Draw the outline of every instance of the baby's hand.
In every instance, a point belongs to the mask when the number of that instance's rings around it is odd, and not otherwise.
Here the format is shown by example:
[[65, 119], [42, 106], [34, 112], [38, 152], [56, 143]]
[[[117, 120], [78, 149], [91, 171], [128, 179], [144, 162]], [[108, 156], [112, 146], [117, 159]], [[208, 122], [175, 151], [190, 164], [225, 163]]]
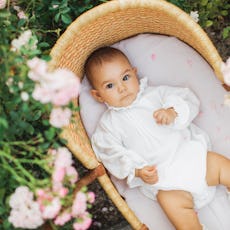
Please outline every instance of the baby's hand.
[[154, 112], [153, 116], [155, 119], [157, 124], [164, 125], [168, 125], [174, 122], [175, 119], [177, 115], [176, 111], [171, 107], [172, 108], [163, 109], [163, 108], [158, 110]]
[[135, 171], [135, 175], [136, 177], [140, 177], [145, 183], [151, 184], [155, 184], [158, 180], [158, 176], [156, 166], [146, 166], [141, 169], [136, 169]]

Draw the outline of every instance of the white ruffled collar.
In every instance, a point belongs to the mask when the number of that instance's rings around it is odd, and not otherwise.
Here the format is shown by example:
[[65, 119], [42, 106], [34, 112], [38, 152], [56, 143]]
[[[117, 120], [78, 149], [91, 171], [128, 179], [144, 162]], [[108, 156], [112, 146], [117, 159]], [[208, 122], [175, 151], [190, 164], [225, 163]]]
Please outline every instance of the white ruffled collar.
[[141, 78], [140, 81], [139, 87], [139, 91], [136, 98], [130, 105], [123, 107], [119, 107], [111, 106], [106, 103], [105, 103], [108, 108], [109, 109], [118, 111], [121, 110], [128, 109], [133, 107], [139, 102], [142, 95], [148, 85], [147, 84], [148, 80], [145, 76], [144, 78]]

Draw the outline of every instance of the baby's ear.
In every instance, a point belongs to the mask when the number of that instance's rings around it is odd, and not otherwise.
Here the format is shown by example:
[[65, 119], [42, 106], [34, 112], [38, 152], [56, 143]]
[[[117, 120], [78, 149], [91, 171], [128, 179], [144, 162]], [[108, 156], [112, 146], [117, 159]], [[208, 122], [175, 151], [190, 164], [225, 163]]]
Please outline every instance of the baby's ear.
[[95, 100], [101, 103], [105, 102], [104, 101], [97, 90], [93, 89], [90, 91], [92, 96], [93, 96]]

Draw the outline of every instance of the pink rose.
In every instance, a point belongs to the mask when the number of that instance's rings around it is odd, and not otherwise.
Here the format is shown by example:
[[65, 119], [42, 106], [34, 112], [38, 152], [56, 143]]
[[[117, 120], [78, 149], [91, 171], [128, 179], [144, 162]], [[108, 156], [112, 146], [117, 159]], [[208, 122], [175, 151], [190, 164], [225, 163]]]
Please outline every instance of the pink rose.
[[15, 208], [20, 207], [26, 205], [28, 201], [30, 203], [33, 198], [33, 194], [29, 189], [28, 187], [24, 186], [19, 186], [21, 187], [17, 187], [14, 193], [14, 194], [11, 195], [9, 202], [11, 208]]
[[24, 31], [17, 39], [13, 39], [11, 43], [12, 48], [10, 49], [13, 51], [19, 51], [21, 47], [28, 44], [31, 38], [32, 34], [31, 30], [26, 30], [28, 31]]
[[80, 192], [77, 193], [73, 202], [72, 211], [72, 216], [76, 217], [84, 213], [85, 213], [87, 206], [87, 198], [85, 194], [86, 193], [84, 193], [80, 191]]
[[62, 182], [65, 176], [65, 172], [66, 172], [64, 167], [55, 167], [52, 176], [53, 181], [58, 182]]
[[59, 198], [58, 197], [54, 197], [49, 204], [45, 205], [44, 206], [44, 210], [42, 212], [42, 217], [45, 219], [52, 219], [56, 217], [60, 211], [61, 209], [61, 203]]
[[44, 104], [47, 103], [49, 103], [50, 102], [52, 97], [53, 97], [52, 92], [46, 89], [47, 88], [43, 88], [38, 84], [36, 84], [35, 87], [34, 92], [33, 90], [32, 96], [35, 100], [39, 101]]
[[54, 192], [58, 193], [61, 189], [63, 186], [62, 182], [52, 181], [52, 188], [53, 192]]
[[47, 74], [47, 71], [48, 67], [47, 62], [43, 60], [36, 57], [34, 57], [34, 58], [26, 62], [28, 66], [31, 70], [28, 75], [30, 79], [34, 80], [32, 81], [37, 81], [41, 79], [42, 76]]
[[54, 222], [57, 226], [58, 225], [62, 226], [70, 220], [71, 220], [72, 217], [70, 212], [69, 211], [65, 211], [63, 212], [59, 215], [57, 216]]
[[5, 0], [0, 0], [0, 9], [4, 9], [6, 6], [7, 1]]
[[39, 203], [33, 200], [33, 193], [30, 191], [28, 187], [24, 186], [21, 186], [16, 189], [14, 194], [10, 197], [9, 203], [11, 208], [12, 208], [8, 219], [13, 225], [14, 227], [19, 228], [31, 228], [29, 229], [40, 227], [44, 222], [39, 206]]
[[55, 162], [55, 167], [63, 167], [67, 168], [71, 166], [73, 162], [72, 160], [72, 156], [70, 152], [67, 148], [63, 147], [59, 147], [61, 148], [58, 148], [56, 157]]
[[92, 222], [92, 218], [91, 220], [90, 216], [88, 212], [86, 212], [81, 216], [79, 221], [74, 223], [73, 225], [73, 229], [76, 230], [85, 230], [89, 228]]
[[19, 11], [17, 15], [19, 19], [27, 19], [27, 17], [23, 11]]
[[93, 202], [94, 204], [95, 198], [95, 193], [93, 192], [89, 192], [87, 193], [88, 201], [88, 202], [92, 204]]
[[68, 188], [62, 187], [62, 189], [61, 187], [58, 193], [58, 194], [61, 198], [65, 197], [68, 193], [69, 192]]
[[48, 88], [46, 89], [53, 93], [52, 94], [53, 96], [51, 100], [52, 104], [59, 106], [67, 105], [72, 99], [78, 96], [80, 88], [80, 81], [78, 77], [73, 73], [70, 71], [66, 69], [57, 69], [53, 72], [48, 73], [42, 76], [44, 77], [40, 80], [41, 87]]
[[63, 109], [61, 108], [53, 108], [50, 115], [50, 120], [49, 120], [51, 125], [58, 128], [62, 128], [63, 126], [67, 126], [70, 122], [70, 121], [72, 114], [70, 109], [68, 108]]
[[46, 205], [52, 201], [53, 200], [53, 196], [49, 188], [45, 189], [40, 189], [36, 190], [37, 200], [38, 203], [40, 207], [40, 210], [43, 212], [45, 208], [45, 204]]
[[37, 189], [36, 191], [36, 195], [39, 197], [41, 197], [45, 196], [46, 193], [44, 189]]
[[71, 184], [75, 184], [77, 182], [78, 178], [78, 173], [74, 167], [73, 166], [69, 166], [71, 167], [66, 168], [66, 175], [68, 176], [71, 183]]
[[70, 102], [71, 98], [71, 97], [68, 91], [66, 90], [61, 90], [57, 92], [56, 92], [54, 96], [52, 97], [52, 101], [51, 101], [53, 105], [58, 106], [64, 106], [68, 104]]

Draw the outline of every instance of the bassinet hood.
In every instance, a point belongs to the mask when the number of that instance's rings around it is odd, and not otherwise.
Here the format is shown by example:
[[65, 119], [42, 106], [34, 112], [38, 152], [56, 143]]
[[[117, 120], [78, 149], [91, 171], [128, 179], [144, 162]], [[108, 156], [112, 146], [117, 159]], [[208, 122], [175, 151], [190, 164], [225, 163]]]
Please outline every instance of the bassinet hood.
[[220, 65], [222, 61], [216, 49], [205, 32], [202, 29], [189, 15], [174, 5], [166, 1], [162, 0], [113, 0], [93, 8], [80, 16], [71, 24], [58, 40], [51, 52], [52, 60], [50, 64], [51, 68], [63, 67], [68, 68], [77, 74], [81, 79], [83, 76], [83, 69], [84, 63], [90, 53], [97, 48], [115, 43], [126, 38], [142, 33], [154, 33], [175, 36], [191, 46], [201, 54], [213, 68], [221, 82], [223, 78], [220, 69]]

